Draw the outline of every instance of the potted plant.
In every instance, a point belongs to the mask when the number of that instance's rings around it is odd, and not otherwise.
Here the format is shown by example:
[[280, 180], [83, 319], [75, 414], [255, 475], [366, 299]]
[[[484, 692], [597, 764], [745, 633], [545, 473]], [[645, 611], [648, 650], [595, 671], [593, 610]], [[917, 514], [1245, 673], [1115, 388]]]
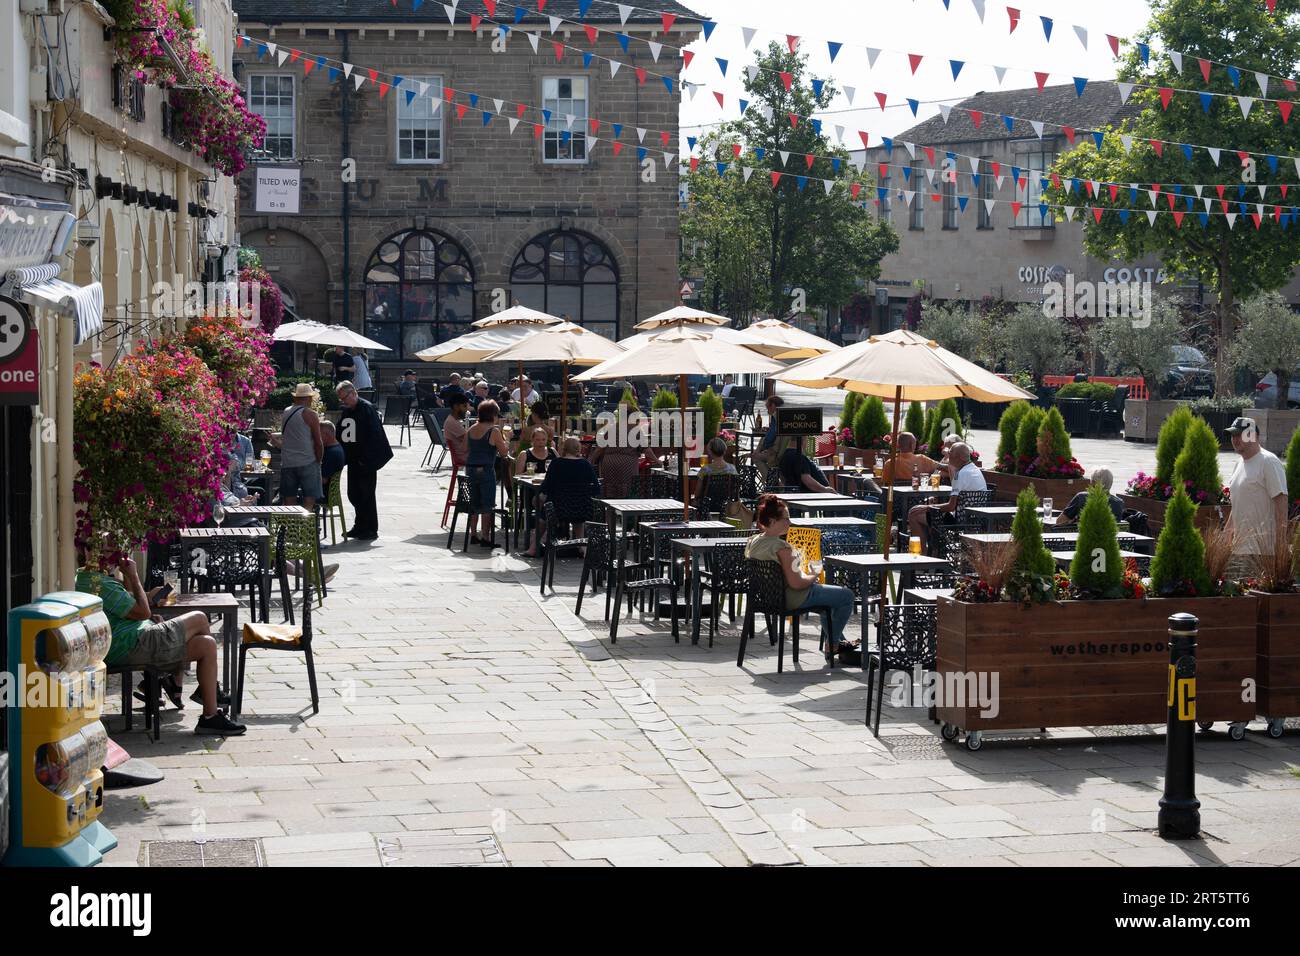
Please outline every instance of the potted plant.
[[1291, 528], [1279, 531], [1273, 553], [1258, 556], [1248, 570], [1249, 577], [1244, 585], [1258, 601], [1257, 624], [1257, 652], [1258, 682], [1256, 686], [1256, 711], [1267, 719], [1269, 736], [1276, 737], [1283, 735], [1285, 717], [1300, 715], [1300, 587], [1296, 584], [1300, 573], [1300, 529], [1293, 523]]
[[1206, 422], [1196, 416], [1185, 406], [1180, 406], [1162, 426], [1156, 449], [1156, 465], [1154, 474], [1140, 473], [1130, 481], [1122, 498], [1126, 507], [1146, 514], [1152, 534], [1158, 533], [1164, 523], [1167, 504], [1179, 487], [1185, 489], [1196, 507], [1196, 525], [1202, 529], [1222, 523], [1230, 507], [1227, 488], [1223, 486], [1218, 466], [1218, 438]]
[[865, 396], [856, 409], [852, 426], [854, 445], [857, 449], [870, 453], [887, 451], [889, 445], [890, 423], [884, 409], [882, 400], [875, 396]]
[[1059, 411], [1054, 408], [1046, 410], [1022, 401], [1011, 403], [1003, 413], [999, 423], [999, 440], [996, 468], [983, 468], [986, 481], [997, 487], [997, 499], [1013, 502], [1023, 488], [1032, 487], [1039, 498], [1050, 497], [1056, 500], [1067, 500], [1086, 487], [1082, 466], [1073, 458], [1068, 435]]

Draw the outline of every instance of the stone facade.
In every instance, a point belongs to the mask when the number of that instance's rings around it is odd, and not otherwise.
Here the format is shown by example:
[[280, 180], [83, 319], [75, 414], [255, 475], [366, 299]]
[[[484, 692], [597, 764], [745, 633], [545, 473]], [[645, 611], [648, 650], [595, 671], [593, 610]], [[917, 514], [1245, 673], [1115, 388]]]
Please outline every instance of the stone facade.
[[[609, 32], [590, 45], [582, 30], [560, 29], [552, 37], [544, 26], [538, 55], [520, 29], [510, 32], [503, 52], [494, 52], [491, 24], [449, 26], [436, 4], [417, 15], [384, 25], [358, 23], [270, 25], [254, 22], [243, 8], [240, 30], [249, 36], [341, 62], [407, 77], [436, 76], [455, 93], [453, 103], [442, 102], [442, 155], [439, 162], [399, 162], [397, 140], [399, 90], [383, 96], [370, 81], [359, 91], [343, 77], [332, 83], [324, 69], [304, 77], [301, 66], [258, 55], [259, 43], [246, 44], [236, 54], [245, 88], [261, 73], [294, 76], [296, 156], [303, 166], [299, 215], [261, 215], [254, 210], [254, 168], [240, 179], [242, 242], [259, 250], [273, 276], [287, 289], [301, 318], [344, 323], [365, 332], [377, 298], [366, 294], [366, 267], [386, 239], [408, 230], [428, 230], [458, 245], [473, 275], [472, 316], [467, 294], [459, 299], [457, 321], [483, 317], [511, 303], [511, 266], [531, 239], [554, 230], [570, 231], [605, 248], [617, 274], [617, 298], [607, 293], [602, 310], [588, 304], [585, 323], [608, 335], [623, 335], [641, 318], [678, 304], [677, 96], [652, 74], [643, 86], [636, 81], [634, 65], [676, 77], [682, 61], [666, 51], [658, 63], [633, 61]], [[589, 87], [588, 116], [600, 120], [599, 142], [584, 164], [545, 163], [530, 123], [541, 122], [542, 86], [546, 77], [584, 77]], [[551, 39], [629, 62], [614, 78], [599, 58], [583, 69], [581, 55], [572, 50], [558, 63], [550, 45]], [[468, 105], [470, 92], [491, 110], [495, 98], [506, 103], [486, 128], [473, 108], [458, 119], [455, 103]], [[698, 28], [680, 23], [661, 42], [677, 46], [693, 40]], [[647, 163], [638, 163], [636, 127], [646, 128]], [[622, 123], [621, 156], [611, 150], [611, 123]], [[627, 32], [662, 35], [656, 24], [627, 24]], [[529, 107], [513, 135], [507, 125], [521, 102]], [[355, 159], [356, 182], [343, 182], [344, 160]], [[418, 22], [430, 8], [438, 9], [443, 23]], [[408, 363], [410, 358], [396, 351], [372, 357]], [[440, 341], [458, 332], [449, 324], [435, 333]], [[662, 146], [659, 130], [670, 131], [672, 146]], [[407, 337], [404, 346], [425, 341]]]

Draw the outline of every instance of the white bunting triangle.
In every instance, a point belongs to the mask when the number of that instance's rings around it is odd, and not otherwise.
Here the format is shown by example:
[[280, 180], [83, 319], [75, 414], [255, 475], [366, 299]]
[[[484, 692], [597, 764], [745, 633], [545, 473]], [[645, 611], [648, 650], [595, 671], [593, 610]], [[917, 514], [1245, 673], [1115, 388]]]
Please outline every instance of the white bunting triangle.
[[1008, 68], [994, 65], [993, 68], [996, 76], [997, 82], [1000, 86], [1002, 84]]
[[843, 143], [845, 132], [845, 127], [839, 124], [835, 125], [836, 137], [837, 142]]
[[984, 20], [985, 10], [985, 0], [972, 0], [972, 3], [982, 24]]
[[610, 59], [609, 62], [610, 72], [611, 78], [615, 76], [622, 65], [620, 61]]
[[1259, 72], [1254, 73], [1258, 85], [1261, 91], [1262, 96], [1267, 97], [1269, 85], [1269, 75]]
[[290, 53], [287, 50], [281, 49], [277, 54], [278, 64], [282, 67]]
[[664, 150], [663, 155], [666, 169], [670, 169], [672, 162], [675, 157], [673, 153]]
[[788, 165], [788, 161], [791, 154], [789, 151], [779, 151], [779, 155], [781, 156], [782, 166]]
[[352, 74], [353, 66], [351, 63], [346, 63], [346, 61], [343, 65], [343, 69], [345, 77], [350, 79]]
[[1219, 165], [1221, 153], [1221, 149], [1216, 147], [1206, 147], [1216, 167]]
[[358, 73], [353, 76], [353, 80], [355, 85], [355, 89], [360, 90], [365, 81], [365, 75]]
[[1067, 222], [1073, 222], [1077, 207], [1067, 205], [1063, 207], [1066, 217]]
[[585, 137], [587, 144], [587, 153], [589, 157], [595, 150], [601, 141], [598, 137], [587, 134]]
[[906, 205], [911, 206], [916, 195], [916, 192], [911, 190], [903, 190], [902, 193]]
[[688, 94], [688, 98], [693, 101], [698, 91], [699, 84], [689, 83], [685, 85], [685, 90]]
[[743, 40], [745, 49], [748, 49], [756, 34], [756, 29], [747, 27], [742, 27]]
[[936, 170], [932, 168], [928, 167], [925, 170], [925, 172], [929, 183], [932, 187], [934, 183], [934, 178]]
[[504, 103], [504, 101], [500, 99], [493, 99], [495, 110], [497, 114], [501, 113]]
[[636, 128], [636, 132], [639, 143], [643, 143], [646, 135], [646, 129], [642, 128]]
[[1005, 176], [1000, 174], [996, 178], [996, 184], [999, 191], [1003, 188], [1003, 185], [1006, 178]]
[[431, 112], [435, 117], [440, 116], [442, 107], [442, 101], [436, 97], [432, 99], [432, 102]]
[[267, 51], [273, 55], [277, 54], [276, 53], [279, 45], [273, 42], [268, 42], [266, 45]]
[[834, 184], [834, 180], [827, 180], [822, 180], [825, 190], [825, 194], [829, 196], [831, 194]]
[[1074, 30], [1080, 41], [1084, 49], [1088, 50], [1088, 32], [1084, 27], [1075, 25]]
[[424, 81], [416, 81], [418, 91], [418, 95], [422, 97], [426, 95], [429, 87], [428, 83]]
[[755, 170], [751, 167], [742, 167], [743, 181], [747, 183]]
[[[1261, 199], [1265, 199], [1266, 195], [1267, 185], [1265, 184], [1258, 184], [1257, 188]], [[1262, 215], [1262, 207], [1258, 210]]]
[[1173, 65], [1176, 72], [1181, 74], [1183, 69], [1183, 53], [1176, 51], [1170, 51], [1168, 55], [1170, 60]]
[[508, 117], [509, 131], [512, 135], [516, 129], [519, 122], [519, 119], [515, 117]]
[[850, 105], [852, 105], [856, 92], [856, 87], [850, 86], [846, 86], [843, 88], [847, 100]]
[[1149, 210], [1145, 212], [1148, 219], [1149, 225], [1154, 226], [1158, 213], [1154, 210]]
[[1300, 157], [1294, 157], [1294, 163], [1297, 175], [1300, 176]]
[[881, 51], [878, 49], [867, 47], [866, 51], [868, 58], [869, 68], [873, 68], [877, 58]]
[[550, 33], [553, 35], [560, 27], [563, 21], [561, 17], [552, 15], [548, 15], [550, 26]]
[[647, 41], [648, 46], [654, 61], [658, 63], [658, 61], [663, 44], [655, 41]]
[[916, 157], [916, 148], [914, 143], [904, 141], [903, 144], [904, 148], [908, 151], [910, 158], [915, 159]]
[[1147, 190], [1151, 204], [1153, 208], [1157, 208], [1159, 194], [1156, 190]]
[[1128, 134], [1121, 134], [1121, 140], [1125, 153], [1127, 153], [1131, 151], [1133, 143], [1133, 137]]
[[633, 6], [622, 4], [617, 4], [620, 20], [623, 25], [626, 25], [627, 21], [633, 10]]
[[448, 18], [450, 24], [455, 24], [456, 8], [453, 6], [443, 4], [445, 12]]
[[531, 47], [534, 54], [538, 53], [538, 47], [540, 38], [538, 32], [528, 32], [527, 35]]
[[1205, 210], [1208, 212], [1212, 211], [1213, 207], [1213, 199], [1206, 197], [1203, 200]]
[[751, 64], [746, 67], [747, 74], [751, 83], [756, 82], [759, 72], [758, 66]]
[[1034, 121], [1030, 120], [1031, 126], [1039, 139], [1041, 140], [1044, 135], [1045, 124], [1041, 121]]
[[945, 124], [949, 122], [952, 106], [949, 104], [940, 104], [938, 108], [942, 119]]
[[1193, 186], [1194, 191], [1197, 198], [1201, 198], [1203, 191], [1204, 186], [1199, 184]]
[[1236, 97], [1244, 119], [1248, 117], [1255, 101], [1253, 97], [1240, 96]]
[[1230, 229], [1235, 228], [1235, 223], [1238, 214], [1230, 212], [1225, 214]]
[[1100, 182], [1096, 181], [1090, 181], [1091, 191], [1092, 195], [1095, 197], [1100, 195]]
[[983, 199], [986, 209], [986, 213], [991, 216], [995, 205], [996, 205], [996, 200], [990, 199]]
[[1117, 85], [1121, 99], [1121, 104], [1126, 104], [1133, 91], [1136, 84], [1124, 82], [1117, 82]]
[[855, 151], [851, 156], [850, 162], [860, 173], [864, 170], [867, 162], [865, 149], [862, 151]]
[[576, 117], [573, 113], [565, 114], [566, 128], [571, 130], [573, 126]]

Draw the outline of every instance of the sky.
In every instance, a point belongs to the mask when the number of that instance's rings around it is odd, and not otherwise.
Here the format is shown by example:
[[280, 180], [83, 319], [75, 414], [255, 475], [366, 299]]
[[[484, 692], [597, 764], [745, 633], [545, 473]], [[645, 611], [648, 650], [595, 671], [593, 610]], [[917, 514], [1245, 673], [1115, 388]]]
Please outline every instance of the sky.
[[[824, 131], [834, 139], [836, 124], [846, 127], [845, 146], [860, 149], [859, 129], [870, 132], [872, 146], [938, 113], [937, 105], [924, 105], [927, 99], [953, 103], [978, 92], [1035, 86], [1034, 70], [1050, 72], [1049, 84], [1069, 84], [1075, 76], [1093, 80], [1114, 79], [1114, 62], [1106, 34], [1130, 37], [1147, 24], [1149, 4], [1138, 0], [1011, 0], [1022, 15], [1017, 29], [1011, 34], [1006, 0], [988, 0], [982, 25], [972, 0], [951, 0], [948, 12], [942, 0], [682, 0], [690, 8], [718, 23], [710, 39], [689, 45], [696, 57], [682, 78], [704, 86], [691, 97], [682, 98], [682, 136], [698, 136], [721, 121], [739, 118], [738, 98], [744, 94], [744, 68], [773, 39], [785, 45], [787, 33], [802, 37], [798, 48], [809, 55], [810, 75], [833, 80], [842, 91], [824, 114]], [[1050, 44], [1045, 38], [1040, 15], [1054, 20]], [[904, 100], [909, 97], [923, 101], [916, 118]], [[924, 55], [913, 76], [907, 53]], [[827, 41], [844, 44], [832, 64]], [[1087, 29], [1088, 49], [1084, 49], [1073, 25]], [[758, 30], [746, 50], [742, 26]], [[949, 60], [966, 61], [955, 82]], [[882, 113], [874, 93], [887, 93], [887, 107]], [[730, 61], [726, 77], [722, 77], [716, 56]], [[866, 47], [881, 50], [872, 68]], [[851, 105], [842, 89], [846, 86], [857, 88]], [[1008, 68], [1001, 85], [993, 65]], [[724, 93], [724, 108], [719, 108], [713, 91]]]

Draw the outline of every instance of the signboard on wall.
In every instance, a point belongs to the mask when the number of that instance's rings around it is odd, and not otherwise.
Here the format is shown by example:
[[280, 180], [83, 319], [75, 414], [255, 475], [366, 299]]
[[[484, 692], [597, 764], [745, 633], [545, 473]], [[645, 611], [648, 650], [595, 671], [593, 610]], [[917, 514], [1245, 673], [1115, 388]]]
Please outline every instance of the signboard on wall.
[[301, 171], [297, 168], [257, 165], [255, 169], [255, 212], [260, 213], [284, 214], [297, 215], [300, 209]]
[[37, 336], [31, 322], [29, 311], [25, 305], [7, 296], [0, 296], [0, 405], [39, 405], [39, 354]]

